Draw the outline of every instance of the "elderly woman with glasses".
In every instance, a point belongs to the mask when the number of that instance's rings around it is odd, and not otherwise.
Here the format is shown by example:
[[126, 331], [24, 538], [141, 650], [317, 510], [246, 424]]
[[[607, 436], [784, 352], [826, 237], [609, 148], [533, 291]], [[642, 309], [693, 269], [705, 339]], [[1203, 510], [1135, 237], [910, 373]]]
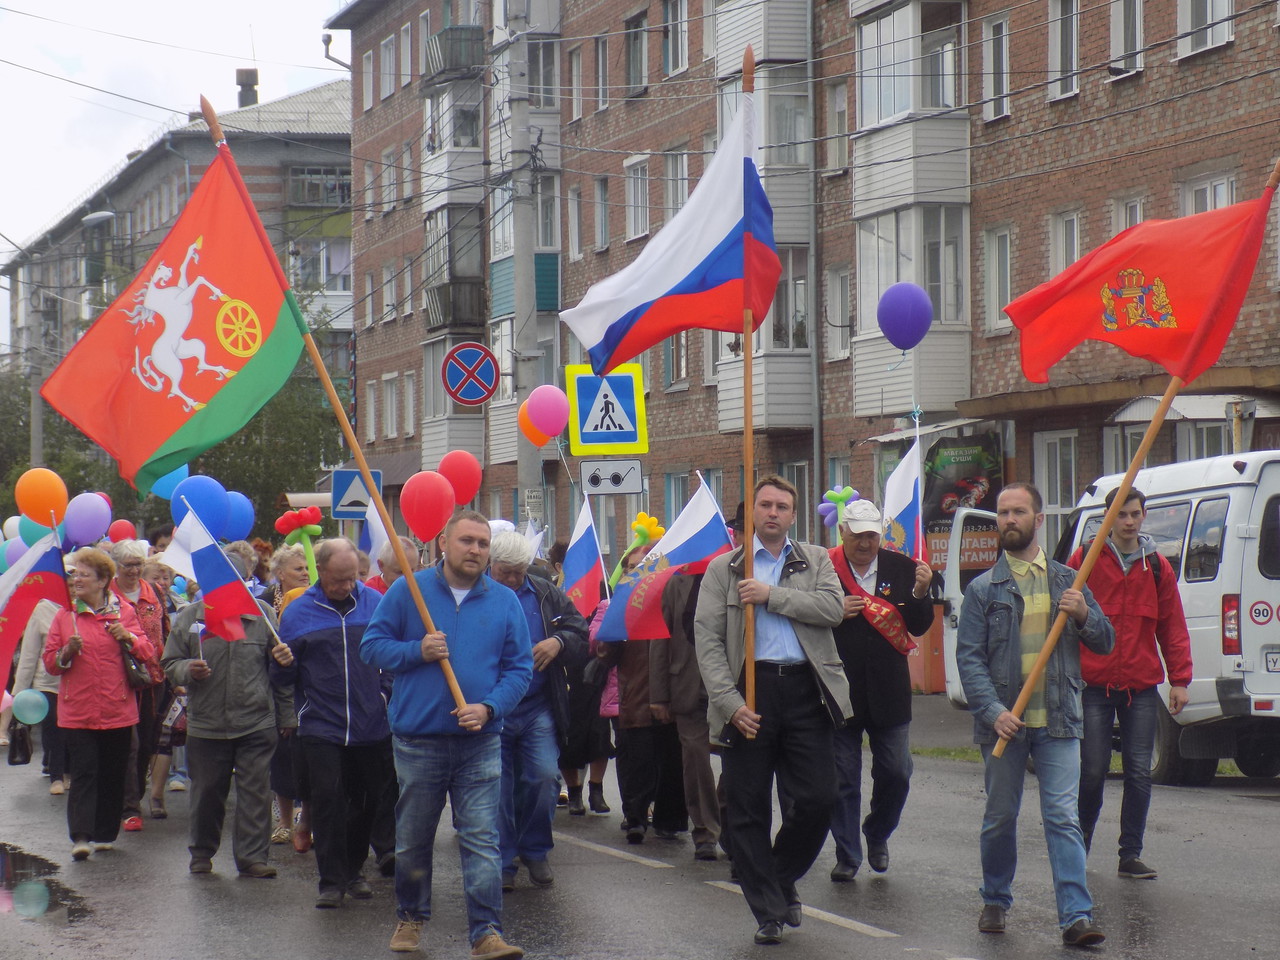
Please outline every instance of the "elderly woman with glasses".
[[118, 597], [110, 587], [117, 568], [111, 558], [98, 548], [85, 547], [70, 556], [73, 567], [71, 578], [72, 609], [59, 611], [51, 624], [42, 659], [50, 674], [62, 677], [59, 701], [59, 725], [66, 731], [72, 781], [67, 813], [73, 860], [84, 860], [95, 850], [111, 849], [120, 829], [131, 737], [139, 718], [137, 698], [126, 677], [125, 651], [145, 660], [154, 658], [156, 652], [131, 605]]

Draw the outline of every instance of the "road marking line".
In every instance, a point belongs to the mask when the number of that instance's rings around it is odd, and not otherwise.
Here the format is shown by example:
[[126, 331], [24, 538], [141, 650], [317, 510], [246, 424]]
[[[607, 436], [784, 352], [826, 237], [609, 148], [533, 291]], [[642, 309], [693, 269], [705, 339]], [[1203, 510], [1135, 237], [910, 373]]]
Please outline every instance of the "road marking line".
[[556, 832], [552, 835], [556, 841], [575, 845], [620, 859], [656, 869], [672, 869], [673, 865], [662, 861], [640, 856], [587, 840]]
[[[859, 933], [876, 938], [898, 938], [899, 934], [885, 930], [807, 905], [803, 905], [802, 911], [804, 915]], [[705, 881], [709, 885], [739, 895], [743, 894], [738, 885], [725, 881]]]

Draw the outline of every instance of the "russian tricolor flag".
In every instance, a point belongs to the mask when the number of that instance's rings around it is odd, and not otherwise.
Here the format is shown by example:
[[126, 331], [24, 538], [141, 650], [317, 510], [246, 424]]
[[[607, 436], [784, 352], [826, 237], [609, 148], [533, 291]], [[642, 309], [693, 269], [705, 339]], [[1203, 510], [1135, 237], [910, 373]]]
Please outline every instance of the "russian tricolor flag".
[[189, 509], [174, 534], [173, 540], [165, 550], [165, 564], [198, 583], [205, 608], [206, 633], [232, 641], [244, 639], [245, 633], [239, 618], [243, 616], [263, 617], [263, 612], [236, 570], [193, 510]]
[[56, 533], [50, 533], [28, 548], [14, 564], [0, 576], [0, 663], [4, 663], [6, 678], [13, 661], [13, 655], [23, 635], [30, 615], [40, 601], [46, 598], [65, 607], [70, 606], [63, 556]]
[[700, 484], [699, 488], [668, 530], [638, 568], [619, 582], [598, 633], [598, 640], [605, 641], [643, 640], [668, 638], [670, 633], [662, 613], [662, 592], [668, 580], [675, 574], [702, 574], [711, 560], [731, 547], [728, 531], [718, 505], [705, 484]]
[[773, 235], [772, 210], [761, 184], [755, 160], [755, 112], [752, 93], [743, 93], [739, 111], [725, 132], [723, 140], [688, 201], [629, 266], [592, 286], [576, 307], [562, 312], [561, 317], [583, 345], [598, 376], [680, 331], [698, 328], [734, 333], [744, 330], [744, 309], [750, 309], [757, 327], [770, 309], [781, 270]]
[[918, 439], [892, 472], [885, 484], [883, 517], [885, 525], [884, 546], [919, 560], [929, 560], [926, 538], [923, 531], [921, 451]]
[[600, 600], [601, 590], [605, 575], [602, 556], [594, 526], [589, 497], [584, 494], [584, 501], [576, 522], [563, 562], [563, 590], [583, 617], [590, 618]]

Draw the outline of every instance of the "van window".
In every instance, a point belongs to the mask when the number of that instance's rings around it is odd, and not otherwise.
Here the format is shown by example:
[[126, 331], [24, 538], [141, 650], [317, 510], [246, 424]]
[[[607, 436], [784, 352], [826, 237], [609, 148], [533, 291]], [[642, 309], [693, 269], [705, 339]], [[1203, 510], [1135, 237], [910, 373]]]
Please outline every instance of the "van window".
[[1221, 562], [1224, 529], [1228, 504], [1227, 498], [1204, 499], [1197, 505], [1187, 552], [1184, 578], [1186, 582], [1209, 581], [1215, 579]]
[[1280, 579], [1280, 497], [1271, 497], [1265, 506], [1260, 534], [1260, 542], [1258, 562], [1260, 574], [1270, 579]]
[[[1154, 504], [1148, 500], [1146, 517], [1141, 530], [1155, 541], [1158, 551], [1168, 559], [1174, 572], [1181, 571], [1183, 546], [1192, 505], [1188, 502]], [[1087, 545], [1095, 538], [1101, 525], [1102, 515], [1089, 517], [1084, 526], [1081, 543]], [[1223, 512], [1225, 516], [1225, 500], [1223, 500]]]

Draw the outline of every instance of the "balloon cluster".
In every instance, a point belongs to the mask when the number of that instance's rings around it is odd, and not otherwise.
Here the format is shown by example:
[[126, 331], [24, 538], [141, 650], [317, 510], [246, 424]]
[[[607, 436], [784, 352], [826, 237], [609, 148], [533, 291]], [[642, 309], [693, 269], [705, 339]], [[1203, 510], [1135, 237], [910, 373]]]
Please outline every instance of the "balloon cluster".
[[107, 535], [111, 526], [112, 505], [106, 494], [86, 492], [69, 499], [65, 483], [54, 471], [39, 466], [23, 473], [14, 488], [14, 495], [20, 514], [5, 519], [2, 529], [4, 541], [0, 548], [0, 573], [16, 562], [31, 546], [55, 531], [60, 546], [65, 550], [98, 542]]
[[834, 488], [827, 491], [823, 496], [824, 502], [818, 506], [818, 512], [827, 528], [837, 527], [846, 504], [851, 501], [859, 498], [859, 492], [847, 485], [841, 489]]
[[545, 384], [534, 389], [518, 409], [518, 425], [522, 434], [537, 447], [545, 446], [552, 437], [559, 435], [567, 426], [570, 409], [567, 395], [557, 386]]
[[437, 471], [421, 471], [408, 479], [401, 491], [400, 510], [411, 530], [419, 540], [428, 543], [440, 534], [453, 514], [455, 507], [471, 502], [479, 491], [483, 476], [481, 465], [474, 455], [461, 449], [444, 454]]
[[881, 331], [894, 346], [905, 352], [919, 344], [927, 333], [933, 320], [933, 306], [927, 291], [915, 284], [904, 281], [892, 285], [885, 290], [877, 306], [877, 318]]

